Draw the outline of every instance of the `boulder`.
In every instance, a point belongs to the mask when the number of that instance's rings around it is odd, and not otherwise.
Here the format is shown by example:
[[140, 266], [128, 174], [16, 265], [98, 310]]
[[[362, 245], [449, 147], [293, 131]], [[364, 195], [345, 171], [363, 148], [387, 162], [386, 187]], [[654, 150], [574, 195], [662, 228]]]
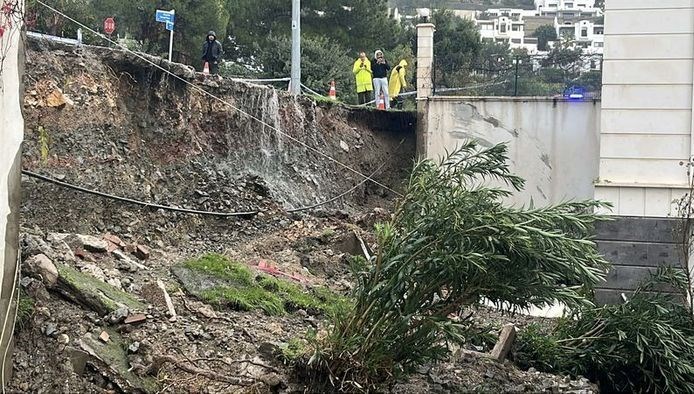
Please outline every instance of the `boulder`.
[[39, 279], [49, 288], [55, 286], [58, 282], [59, 273], [56, 267], [50, 259], [44, 253], [29, 257], [25, 262], [25, 271], [29, 274]]

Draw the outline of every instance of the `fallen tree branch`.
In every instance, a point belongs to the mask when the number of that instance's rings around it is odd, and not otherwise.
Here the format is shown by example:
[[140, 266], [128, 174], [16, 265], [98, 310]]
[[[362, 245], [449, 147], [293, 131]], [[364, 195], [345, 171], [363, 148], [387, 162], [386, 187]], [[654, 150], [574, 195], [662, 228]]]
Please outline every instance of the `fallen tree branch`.
[[199, 368], [184, 362], [170, 355], [162, 355], [154, 358], [154, 361], [148, 370], [148, 374], [152, 375], [156, 375], [163, 366], [167, 363], [171, 363], [177, 368], [188, 373], [201, 376], [217, 381], [227, 383], [231, 385], [242, 386], [250, 386], [256, 383], [256, 379], [233, 376], [219, 374], [207, 369]]

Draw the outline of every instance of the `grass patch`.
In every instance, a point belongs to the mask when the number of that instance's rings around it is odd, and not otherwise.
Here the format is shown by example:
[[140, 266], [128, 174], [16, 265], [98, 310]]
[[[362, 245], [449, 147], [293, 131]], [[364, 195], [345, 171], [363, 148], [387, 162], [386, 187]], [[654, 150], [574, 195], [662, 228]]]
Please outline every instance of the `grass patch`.
[[242, 264], [231, 261], [223, 255], [211, 253], [203, 256], [197, 259], [191, 260], [185, 263], [184, 266], [192, 270], [207, 274], [218, 278], [227, 280], [239, 285], [251, 286], [253, 283], [254, 275], [250, 268]]
[[224, 256], [217, 254], [207, 254], [197, 259], [186, 262], [182, 265], [190, 270], [215, 279], [220, 279], [224, 282], [195, 294], [208, 303], [218, 306], [229, 306], [235, 309], [244, 310], [261, 310], [270, 315], [280, 315], [300, 309], [317, 314], [321, 313], [331, 316], [345, 310], [350, 304], [348, 299], [333, 292], [324, 286], [305, 290], [304, 286], [263, 274], [257, 274], [250, 268], [244, 264], [232, 261]]
[[220, 286], [202, 293], [202, 299], [217, 306], [228, 305], [235, 309], [244, 310], [261, 310], [271, 315], [281, 315], [285, 313], [284, 303], [282, 299], [276, 295], [256, 286], [242, 287], [234, 287]]

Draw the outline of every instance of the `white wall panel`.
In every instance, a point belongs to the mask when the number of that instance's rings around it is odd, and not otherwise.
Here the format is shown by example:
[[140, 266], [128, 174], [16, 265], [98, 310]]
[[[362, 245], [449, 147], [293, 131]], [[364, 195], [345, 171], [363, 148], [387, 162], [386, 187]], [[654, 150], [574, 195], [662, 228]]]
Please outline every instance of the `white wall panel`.
[[603, 109], [601, 119], [603, 133], [631, 133], [654, 134], [675, 134], [690, 135], [691, 119], [691, 112], [689, 109], [679, 110], [643, 110], [639, 111], [629, 110], [607, 110]]
[[674, 159], [678, 160], [685, 159], [690, 155], [690, 140], [692, 138], [688, 135], [655, 135], [605, 134], [603, 133], [601, 141], [601, 158], [632, 158], [655, 159]]

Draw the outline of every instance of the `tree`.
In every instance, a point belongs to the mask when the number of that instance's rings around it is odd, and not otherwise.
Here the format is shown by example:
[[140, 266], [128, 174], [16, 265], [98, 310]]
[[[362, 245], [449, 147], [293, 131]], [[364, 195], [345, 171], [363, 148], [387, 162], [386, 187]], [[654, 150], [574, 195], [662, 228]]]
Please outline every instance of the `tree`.
[[[608, 265], [591, 240], [593, 223], [602, 219], [591, 212], [606, 205], [595, 201], [577, 202], [542, 208], [506, 207], [502, 201], [514, 191], [522, 189], [524, 181], [509, 173], [506, 145], [481, 148], [474, 142], [469, 142], [438, 163], [426, 159], [415, 165], [404, 197], [397, 205], [393, 219], [377, 228], [379, 252], [371, 261], [358, 269], [354, 309], [336, 317], [328, 332], [315, 342], [309, 365], [315, 375], [338, 385], [348, 385], [354, 381], [361, 391], [379, 390], [374, 386], [429, 362], [441, 360], [448, 355], [447, 343], [464, 343], [467, 322], [453, 319], [449, 316], [486, 299], [501, 308], [514, 310], [531, 306], [543, 307], [558, 301], [570, 305], [590, 304], [584, 297], [594, 285], [603, 280]], [[509, 190], [484, 186], [491, 179], [507, 185]]]
[[472, 63], [482, 47], [479, 33], [473, 21], [455, 16], [450, 10], [434, 11], [431, 16], [432, 23], [436, 24], [436, 30], [434, 34], [434, 51], [435, 85], [445, 87], [459, 87], [463, 85], [470, 73]]
[[551, 25], [543, 25], [539, 26], [533, 34], [533, 36], [538, 38], [538, 50], [543, 51], [548, 50], [548, 41], [557, 41], [557, 36], [555, 28]]

